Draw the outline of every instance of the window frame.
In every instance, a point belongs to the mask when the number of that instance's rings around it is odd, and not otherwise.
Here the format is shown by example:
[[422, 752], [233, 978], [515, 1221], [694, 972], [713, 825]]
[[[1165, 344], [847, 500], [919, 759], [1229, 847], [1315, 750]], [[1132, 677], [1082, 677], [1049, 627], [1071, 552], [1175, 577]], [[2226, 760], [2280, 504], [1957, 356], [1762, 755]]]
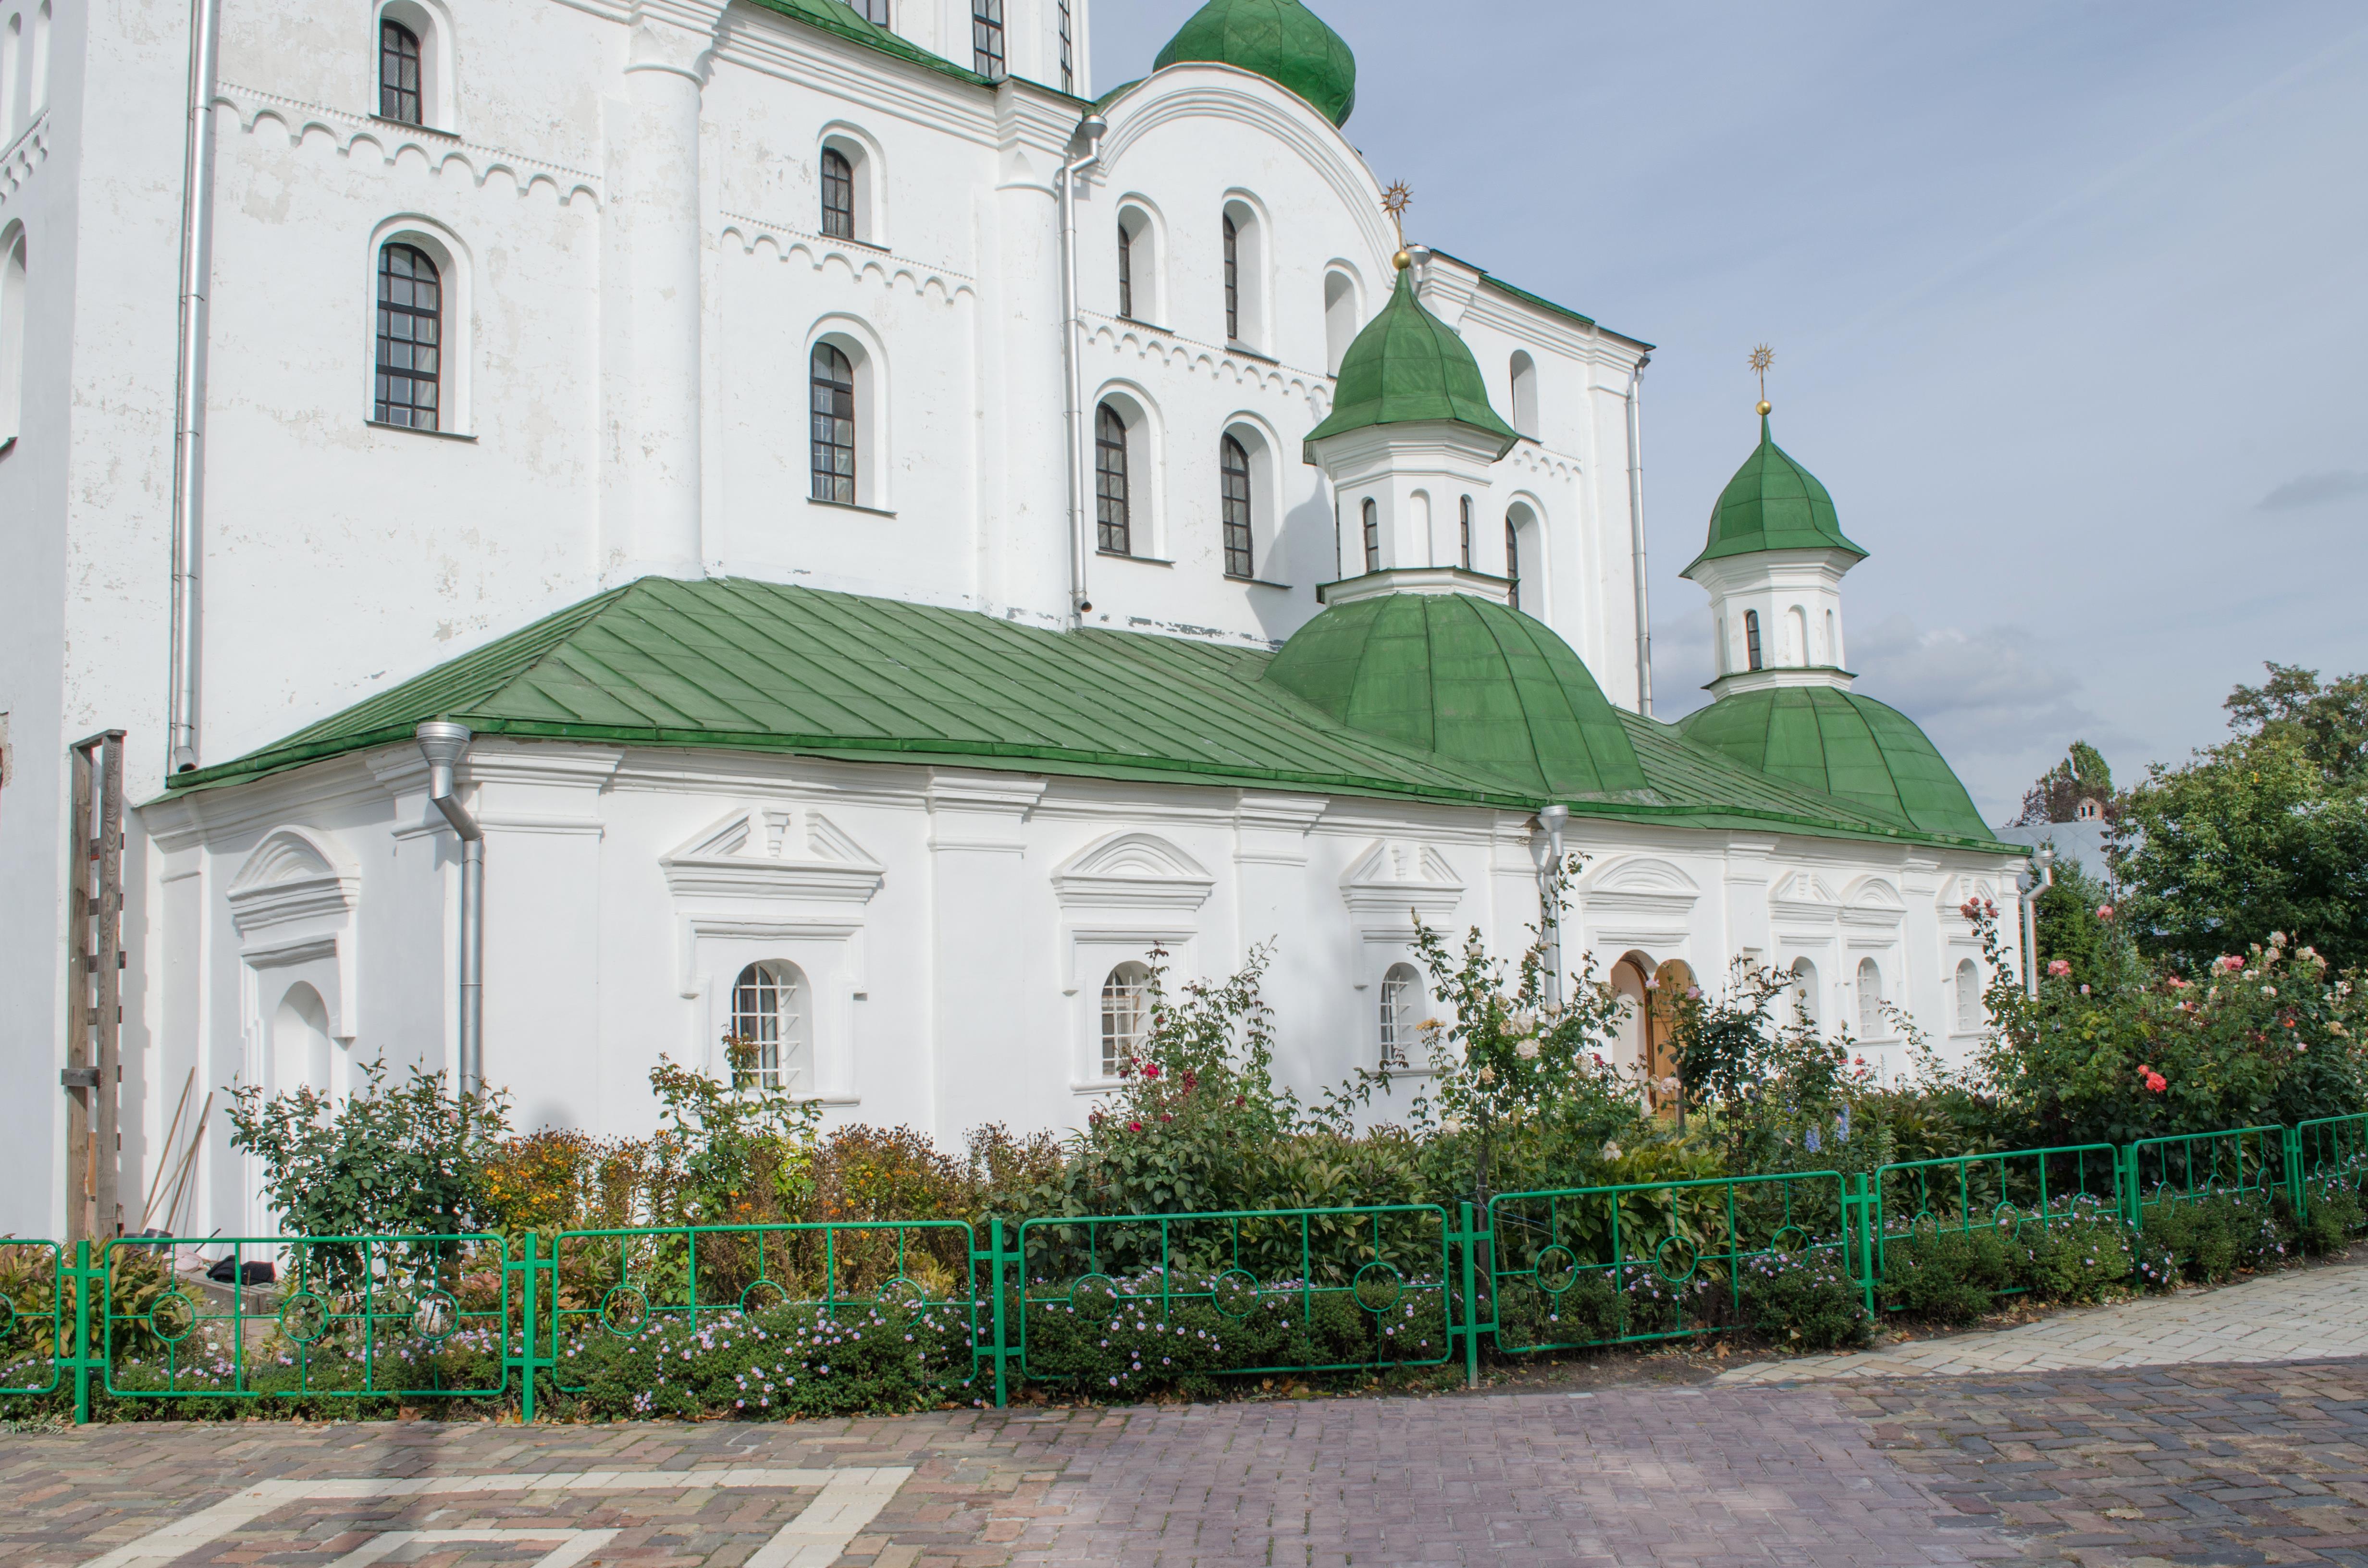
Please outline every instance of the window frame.
[[1366, 574], [1370, 574], [1382, 570], [1378, 502], [1370, 495], [1363, 498], [1360, 510], [1360, 526]]
[[[734, 1090], [779, 1091], [794, 1087], [795, 1079], [807, 1064], [793, 1061], [803, 1049], [810, 1057], [813, 983], [798, 965], [784, 960], [765, 959], [746, 964], [735, 978], [730, 992], [725, 1037], [757, 1045], [757, 1059], [745, 1069], [726, 1059], [724, 1065]], [[756, 1023], [758, 1033], [753, 1041], [743, 1030], [744, 1020]]]
[[1521, 579], [1520, 557], [1519, 528], [1508, 514], [1505, 522], [1506, 571], [1508, 607], [1517, 612], [1520, 610], [1520, 590]]
[[1961, 1035], [1978, 1032], [1982, 1027], [1983, 995], [1979, 964], [1970, 956], [1961, 960], [1954, 971], [1955, 1031]]
[[1126, 223], [1126, 213], [1121, 210], [1117, 224], [1118, 292], [1118, 315], [1121, 320], [1135, 321], [1133, 255], [1135, 235]]
[[1378, 1066], [1383, 1072], [1408, 1072], [1417, 1069], [1413, 1049], [1420, 1043], [1420, 1018], [1429, 998], [1421, 971], [1412, 963], [1401, 960], [1392, 963], [1383, 976], [1378, 994], [1377, 1024]]
[[[458, 117], [452, 69], [451, 18], [443, 0], [379, 0], [370, 12], [374, 27], [370, 100], [373, 119], [445, 135], [454, 134]], [[416, 48], [416, 119], [406, 119], [386, 113], [384, 28], [389, 23], [411, 34]]]
[[1746, 644], [1747, 672], [1757, 672], [1764, 667], [1761, 631], [1757, 610], [1747, 608], [1744, 617], [1744, 631]]
[[1517, 434], [1534, 439], [1538, 438], [1539, 407], [1538, 369], [1534, 357], [1524, 349], [1515, 350], [1508, 359], [1509, 407], [1512, 416], [1511, 423]]
[[1877, 1032], [1878, 1028], [1884, 1021], [1881, 1007], [1884, 1000], [1881, 966], [1873, 956], [1861, 957], [1854, 973], [1854, 994], [1861, 1038], [1870, 1040], [1889, 1038]]
[[1225, 338], [1229, 345], [1241, 342], [1239, 225], [1235, 216], [1229, 211], [1223, 214], [1224, 275], [1225, 311]]
[[[1133, 557], [1133, 522], [1131, 430], [1122, 413], [1107, 398], [1098, 403], [1095, 427], [1097, 550], [1102, 553]], [[1115, 469], [1110, 465], [1115, 453]], [[1117, 515], [1112, 520], [1113, 505]]]
[[1459, 517], [1460, 536], [1460, 567], [1466, 572], [1473, 570], [1473, 528], [1474, 511], [1474, 498], [1467, 494], [1460, 497]]
[[[820, 216], [822, 235], [827, 238], [857, 240], [857, 165], [841, 148], [826, 143], [822, 148], [818, 163], [821, 200]], [[833, 198], [835, 193], [842, 199], [835, 204]]]
[[[425, 105], [427, 100], [426, 53], [421, 40], [414, 29], [381, 9], [378, 16], [381, 36], [378, 78], [380, 119], [412, 126], [425, 126]], [[409, 86], [388, 80], [391, 64], [399, 70], [407, 66], [410, 78]], [[402, 52], [404, 44], [408, 44], [408, 55]]]
[[[1097, 1063], [1100, 1079], [1112, 1082], [1125, 1076], [1124, 1064], [1137, 1057], [1149, 1033], [1151, 1004], [1151, 971], [1147, 965], [1137, 960], [1125, 960], [1110, 967], [1098, 993]], [[1125, 1003], [1133, 1001], [1132, 1036], [1123, 1030], [1129, 1015], [1113, 1009], [1113, 1002]]]
[[1004, 0], [972, 0], [971, 9], [973, 74], [999, 83], [1008, 75], [1008, 39]]
[[[815, 340], [809, 351], [809, 393], [810, 500], [847, 506], [861, 506], [861, 416], [855, 361], [839, 344], [825, 338]], [[843, 369], [845, 381], [825, 380], [826, 374]], [[829, 419], [833, 426], [825, 437], [820, 422]], [[829, 468], [823, 463], [825, 449], [832, 455]], [[832, 401], [827, 410], [821, 405], [826, 393]], [[838, 440], [840, 425], [845, 426], [845, 441]], [[841, 415], [838, 400], [843, 398], [845, 412]], [[825, 494], [825, 481], [832, 494]]]
[[[372, 422], [433, 433], [445, 433], [450, 406], [445, 392], [450, 345], [446, 324], [450, 301], [446, 266], [411, 235], [402, 234], [382, 239], [376, 247], [372, 370]], [[424, 376], [414, 367], [390, 366], [390, 349], [407, 344], [414, 356], [422, 346], [416, 324], [424, 319], [431, 324], [432, 340], [424, 344], [436, 361]], [[398, 253], [406, 255], [415, 269], [407, 276], [412, 299], [404, 302], [390, 300], [391, 280], [396, 278], [389, 265]], [[423, 310], [416, 302], [419, 264], [427, 267], [436, 296], [433, 305]], [[427, 421], [421, 422], [417, 390], [422, 381], [428, 387]], [[399, 403], [390, 396], [392, 380], [408, 382], [405, 400]], [[399, 338], [390, 330], [398, 317], [410, 323], [410, 336]]]
[[1248, 448], [1229, 429], [1220, 437], [1221, 539], [1224, 574], [1230, 580], [1255, 581], [1255, 479]]

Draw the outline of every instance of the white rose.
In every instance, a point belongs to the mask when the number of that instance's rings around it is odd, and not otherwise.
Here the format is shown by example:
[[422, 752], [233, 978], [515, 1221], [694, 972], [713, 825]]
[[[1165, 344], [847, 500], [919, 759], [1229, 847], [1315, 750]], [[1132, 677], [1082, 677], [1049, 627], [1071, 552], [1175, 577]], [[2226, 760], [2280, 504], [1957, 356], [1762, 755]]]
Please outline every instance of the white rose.
[[1515, 1048], [1516, 1054], [1524, 1060], [1535, 1060], [1540, 1054], [1540, 1044], [1535, 1039], [1521, 1040]]

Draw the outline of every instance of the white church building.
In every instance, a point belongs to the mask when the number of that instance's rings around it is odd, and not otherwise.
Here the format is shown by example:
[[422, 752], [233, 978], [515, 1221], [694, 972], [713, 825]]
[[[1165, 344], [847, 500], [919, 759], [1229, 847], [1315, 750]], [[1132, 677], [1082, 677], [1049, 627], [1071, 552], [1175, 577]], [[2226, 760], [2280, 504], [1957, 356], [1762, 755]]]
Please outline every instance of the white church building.
[[[1792, 970], [1810, 1012], [1896, 1065], [1903, 1014], [1948, 1051], [1976, 1038], [1984, 972], [1965, 900], [2012, 901], [2022, 850], [1994, 839], [1947, 766], [1907, 719], [1851, 689], [1840, 583], [1859, 558], [1825, 490], [1761, 432], [1691, 567], [1720, 633], [1715, 701], [1674, 727], [1651, 718], [1637, 395], [1648, 346], [1395, 232], [1382, 184], [1341, 132], [1355, 100], [1350, 49], [1295, 0], [1212, 0], [1132, 83], [1092, 81], [1090, 0], [0, 0], [0, 1232], [60, 1234], [77, 1195], [69, 1076], [108, 991], [74, 952], [73, 745], [121, 730], [123, 784], [116, 1223], [206, 1234], [259, 1220], [218, 1097], [234, 1084], [338, 1090], [378, 1057], [507, 1086], [520, 1125], [645, 1132], [659, 1055], [721, 1071], [727, 1033], [761, 1041], [760, 1071], [848, 1120], [919, 1126], [951, 1146], [973, 1125], [1078, 1126], [1132, 1040], [1149, 949], [1179, 977], [1228, 974], [1266, 943], [1285, 1076], [1306, 1091], [1399, 1056], [1431, 1005], [1410, 961], [1415, 920], [1521, 947], [1553, 843], [1587, 858], [1563, 937], [1641, 997], [1648, 976], [1719, 977], [1736, 956]], [[196, 1142], [182, 1086], [218, 1096]]]

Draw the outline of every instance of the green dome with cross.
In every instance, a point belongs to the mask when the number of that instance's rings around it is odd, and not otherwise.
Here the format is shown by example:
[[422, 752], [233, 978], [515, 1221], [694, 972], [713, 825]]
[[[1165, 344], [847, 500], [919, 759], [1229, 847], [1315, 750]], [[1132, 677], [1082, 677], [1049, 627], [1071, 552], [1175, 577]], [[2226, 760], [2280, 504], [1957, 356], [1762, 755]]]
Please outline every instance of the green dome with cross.
[[1773, 442], [1768, 417], [1763, 413], [1760, 443], [1726, 484], [1713, 507], [1704, 549], [1681, 574], [1691, 577], [1705, 562], [1776, 550], [1839, 549], [1862, 560], [1868, 552], [1841, 533], [1833, 500], [1823, 483]]
[[1332, 413], [1305, 437], [1311, 443], [1367, 426], [1421, 422], [1460, 424], [1497, 439], [1499, 457], [1520, 438], [1492, 407], [1477, 361], [1459, 334], [1420, 303], [1412, 285], [1410, 269], [1400, 269], [1390, 299], [1346, 350], [1337, 380]]
[[1338, 126], [1345, 124], [1354, 108], [1356, 67], [1353, 54], [1344, 40], [1298, 0], [1211, 0], [1190, 17], [1156, 57], [1155, 70], [1187, 62], [1222, 63], [1264, 76], [1302, 97]]

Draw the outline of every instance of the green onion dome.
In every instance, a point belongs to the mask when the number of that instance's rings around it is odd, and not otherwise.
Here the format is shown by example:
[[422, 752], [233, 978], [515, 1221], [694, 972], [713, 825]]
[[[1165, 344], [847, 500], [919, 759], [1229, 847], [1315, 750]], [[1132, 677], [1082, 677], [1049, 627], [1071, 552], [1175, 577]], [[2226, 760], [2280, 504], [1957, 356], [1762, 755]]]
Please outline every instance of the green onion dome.
[[1923, 833], [1988, 840], [1993, 838], [1964, 788], [1930, 741], [1905, 714], [1867, 698], [1827, 686], [1794, 686], [1729, 693], [1678, 722], [1682, 736], [1777, 779], [1823, 791]]
[[1543, 799], [1597, 799], [1645, 790], [1647, 783], [1623, 725], [1577, 654], [1544, 624], [1492, 600], [1462, 594], [1396, 593], [1328, 608], [1292, 635], [1269, 663], [1263, 677], [1319, 708], [1345, 726], [1406, 747], [1476, 765]]
[[1823, 483], [1773, 443], [1767, 417], [1763, 413], [1760, 444], [1729, 481], [1713, 510], [1706, 547], [1682, 574], [1689, 576], [1704, 562], [1765, 551], [1800, 549], [1839, 549], [1861, 559], [1868, 553], [1841, 533], [1834, 503]]
[[1476, 359], [1459, 335], [1420, 303], [1410, 282], [1410, 270], [1400, 269], [1390, 299], [1346, 350], [1337, 381], [1332, 413], [1307, 436], [1310, 442], [1372, 426], [1423, 422], [1456, 422], [1497, 438], [1499, 457], [1520, 438], [1491, 406]]
[[1345, 124], [1354, 108], [1356, 70], [1353, 54], [1344, 40], [1297, 0], [1209, 0], [1156, 55], [1155, 70], [1183, 62], [1208, 62], [1226, 64], [1267, 77], [1307, 101], [1338, 126]]

